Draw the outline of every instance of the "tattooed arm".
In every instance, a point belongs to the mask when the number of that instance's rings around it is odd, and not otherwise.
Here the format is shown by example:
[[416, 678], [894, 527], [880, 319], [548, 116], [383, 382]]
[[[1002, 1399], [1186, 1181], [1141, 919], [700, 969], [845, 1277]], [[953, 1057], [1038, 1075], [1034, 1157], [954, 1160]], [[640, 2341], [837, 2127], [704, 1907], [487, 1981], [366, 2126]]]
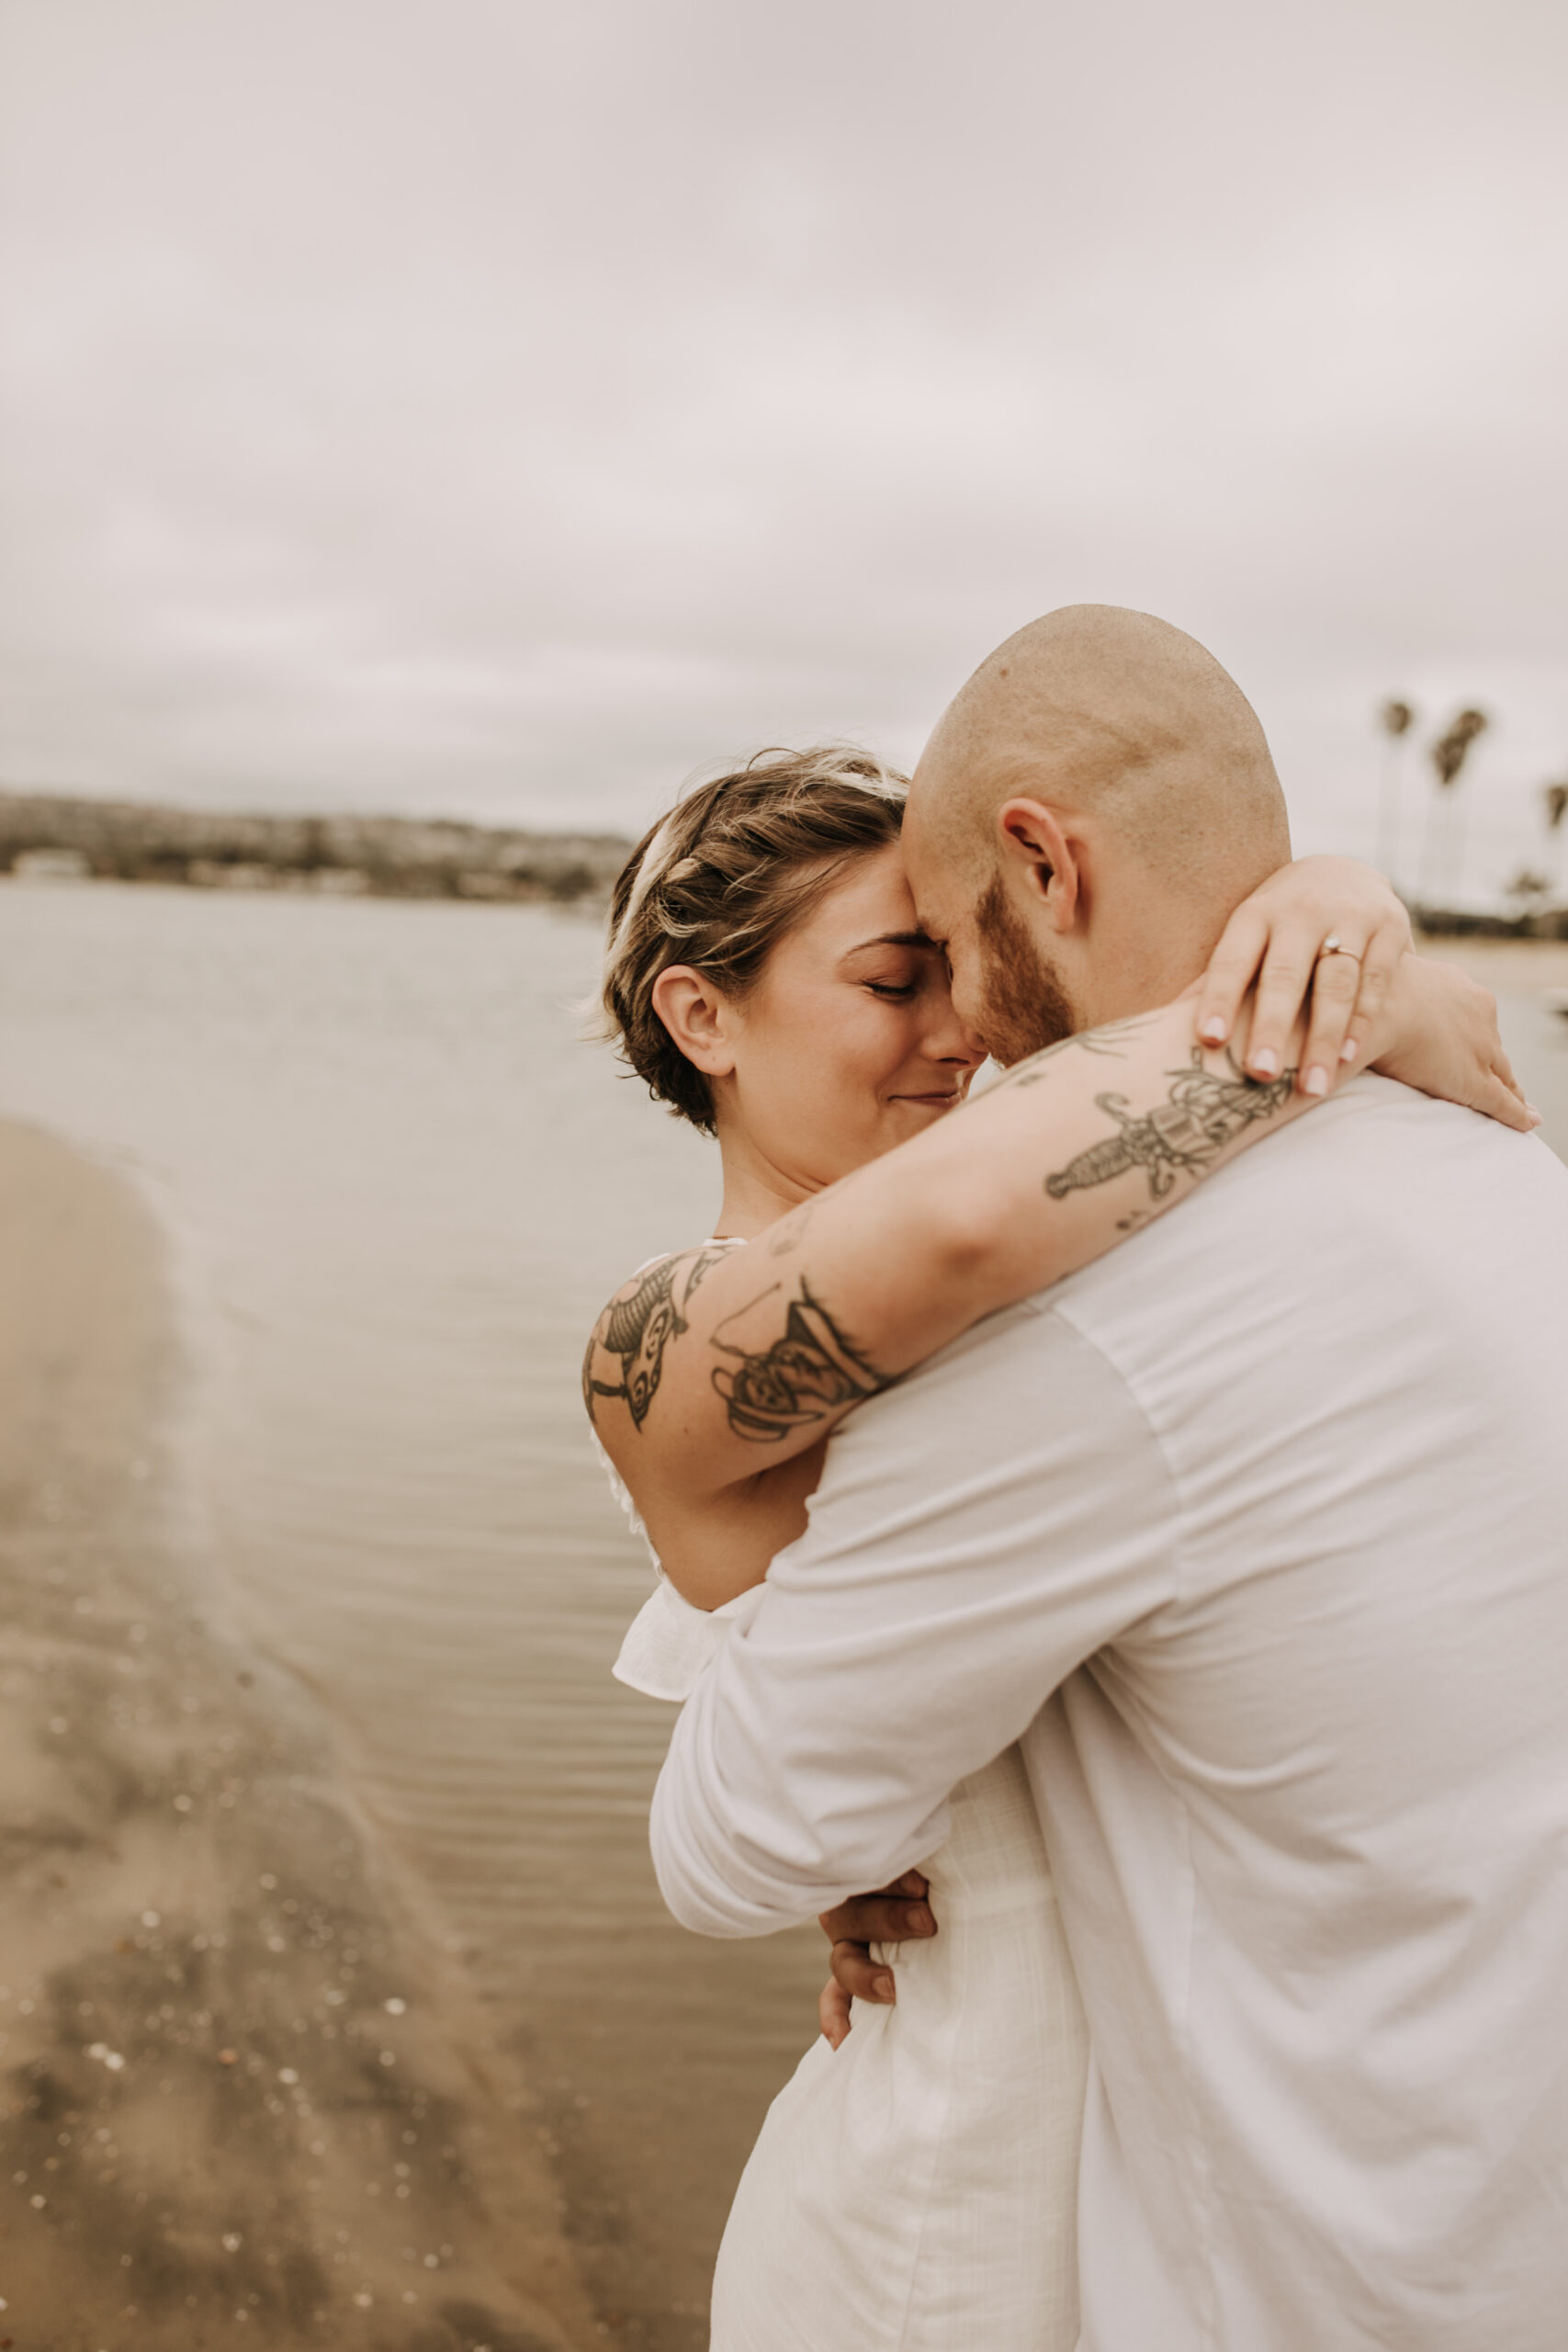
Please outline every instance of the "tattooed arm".
[[[583, 1368], [587, 1408], [679, 1590], [697, 1606], [714, 1608], [761, 1579], [774, 1552], [802, 1532], [826, 1437], [840, 1419], [988, 1313], [1065, 1277], [1170, 1206], [1228, 1159], [1311, 1107], [1289, 1069], [1268, 1083], [1249, 1080], [1233, 1052], [1199, 1043], [1197, 991], [1163, 1009], [1065, 1042], [1015, 1069], [976, 1102], [834, 1185], [745, 1246], [707, 1246], [660, 1262], [626, 1284], [598, 1320]], [[1459, 974], [1411, 958], [1370, 1049], [1393, 1073], [1460, 1099], [1477, 1100], [1492, 1054], [1491, 1002]]]

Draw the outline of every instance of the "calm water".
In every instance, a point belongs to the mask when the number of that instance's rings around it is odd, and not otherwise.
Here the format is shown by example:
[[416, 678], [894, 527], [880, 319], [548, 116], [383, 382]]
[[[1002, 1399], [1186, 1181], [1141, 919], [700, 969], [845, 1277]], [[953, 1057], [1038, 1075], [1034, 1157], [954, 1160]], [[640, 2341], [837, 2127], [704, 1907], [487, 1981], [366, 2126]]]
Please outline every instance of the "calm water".
[[[259, 1635], [321, 1691], [341, 1726], [364, 1799], [429, 1883], [492, 2001], [498, 2031], [525, 2043], [551, 2105], [564, 2201], [606, 2310], [624, 2316], [623, 2339], [681, 2351], [703, 2343], [706, 2277], [729, 2191], [767, 2100], [812, 2035], [822, 1945], [807, 1933], [739, 1948], [685, 1939], [663, 1918], [647, 1860], [643, 1822], [670, 1716], [612, 1682], [607, 1666], [649, 1580], [590, 1457], [577, 1386], [585, 1328], [613, 1283], [654, 1250], [708, 1230], [717, 1192], [712, 1150], [658, 1113], [575, 1033], [598, 951], [593, 926], [542, 910], [211, 895], [103, 886], [0, 889], [0, 1110], [39, 1120], [130, 1165], [164, 1213], [197, 1340], [196, 1450], [217, 1571], [230, 1576]], [[1523, 995], [1504, 1004], [1509, 1044], [1559, 1149], [1568, 1146], [1568, 1026]]]
[[746, 1947], [704, 1944], [667, 1922], [646, 1859], [645, 1815], [671, 1713], [613, 1682], [607, 1667], [650, 1577], [589, 1453], [578, 1373], [587, 1324], [615, 1282], [653, 1251], [711, 1229], [717, 1161], [576, 1036], [598, 949], [593, 925], [543, 910], [312, 900], [101, 886], [0, 889], [0, 1106], [106, 1151], [146, 1182], [174, 1238], [197, 1342], [197, 1453], [215, 1555], [259, 1635], [321, 1693], [342, 1726], [363, 1797], [428, 1882], [492, 2000], [499, 2030], [525, 2043], [550, 2104], [567, 2211], [607, 2310], [626, 2314], [626, 2339], [674, 2347], [706, 2343], [698, 2315], [728, 2195], [768, 2100], [811, 2038], [824, 1947], [813, 1931]]

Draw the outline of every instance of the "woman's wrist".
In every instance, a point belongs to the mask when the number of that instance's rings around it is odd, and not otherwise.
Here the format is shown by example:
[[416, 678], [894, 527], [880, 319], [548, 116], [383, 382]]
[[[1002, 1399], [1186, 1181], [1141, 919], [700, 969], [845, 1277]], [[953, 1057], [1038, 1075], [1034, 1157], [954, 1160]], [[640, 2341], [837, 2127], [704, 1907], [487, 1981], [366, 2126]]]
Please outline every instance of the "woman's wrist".
[[1408, 948], [1400, 956], [1382, 999], [1373, 1014], [1359, 1060], [1361, 1069], [1382, 1069], [1391, 1062], [1399, 1062], [1440, 1023], [1446, 990], [1437, 978], [1438, 967], [1425, 962]]

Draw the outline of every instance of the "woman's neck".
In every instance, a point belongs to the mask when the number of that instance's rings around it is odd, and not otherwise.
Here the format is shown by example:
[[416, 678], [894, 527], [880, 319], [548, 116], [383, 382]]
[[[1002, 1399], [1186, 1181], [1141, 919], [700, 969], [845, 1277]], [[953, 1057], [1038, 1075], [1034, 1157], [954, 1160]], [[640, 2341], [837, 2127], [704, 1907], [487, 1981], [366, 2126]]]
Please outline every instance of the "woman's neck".
[[779, 1170], [759, 1154], [745, 1135], [728, 1132], [721, 1123], [718, 1137], [723, 1170], [723, 1193], [715, 1238], [750, 1239], [809, 1198], [820, 1186]]

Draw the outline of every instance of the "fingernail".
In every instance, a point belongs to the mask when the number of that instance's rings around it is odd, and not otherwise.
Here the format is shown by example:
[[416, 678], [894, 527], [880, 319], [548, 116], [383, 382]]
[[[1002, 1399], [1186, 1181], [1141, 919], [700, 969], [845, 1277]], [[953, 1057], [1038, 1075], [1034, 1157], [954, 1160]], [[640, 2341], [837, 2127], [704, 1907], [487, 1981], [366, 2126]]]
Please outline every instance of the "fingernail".
[[1320, 1098], [1327, 1093], [1329, 1082], [1328, 1072], [1321, 1067], [1315, 1066], [1307, 1070], [1303, 1080], [1303, 1091], [1309, 1097]]
[[1254, 1074], [1264, 1079], [1273, 1079], [1278, 1073], [1280, 1066], [1278, 1055], [1272, 1048], [1264, 1047], [1250, 1057], [1249, 1066]]
[[912, 1906], [908, 1914], [908, 1925], [911, 1931], [918, 1935], [928, 1935], [935, 1932], [934, 1919], [929, 1909], [921, 1904]]
[[1525, 1107], [1531, 1120], [1533, 1126], [1540, 1126], [1543, 1122], [1543, 1114], [1532, 1104], [1526, 1102]]
[[887, 1973], [877, 1976], [874, 1981], [874, 1991], [879, 2000], [891, 2003], [896, 2001], [896, 1985], [894, 1977]]
[[1357, 1057], [1359, 1047], [1355, 1040], [1348, 1037], [1341, 1046], [1339, 1058], [1342, 1063], [1349, 1063]]
[[1211, 1045], [1223, 1044], [1226, 1033], [1224, 1022], [1218, 1015], [1212, 1015], [1201, 1023], [1199, 1030], [1201, 1040]]

